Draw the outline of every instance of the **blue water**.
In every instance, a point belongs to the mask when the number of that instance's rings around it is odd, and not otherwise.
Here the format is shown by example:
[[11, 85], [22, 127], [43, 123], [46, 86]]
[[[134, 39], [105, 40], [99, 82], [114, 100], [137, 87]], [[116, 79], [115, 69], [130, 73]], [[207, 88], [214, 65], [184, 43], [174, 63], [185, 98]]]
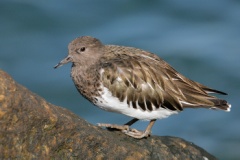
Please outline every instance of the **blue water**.
[[[230, 113], [202, 109], [194, 110], [186, 110], [180, 114], [158, 121], [153, 128], [153, 135], [166, 135], [180, 137], [203, 148], [220, 159], [240, 159], [240, 111], [239, 106], [240, 72], [240, 1], [234, 0], [211, 0], [193, 1], [189, 0], [155, 1], [129, 1], [125, 0], [117, 1], [96, 0], [86, 1], [71, 0], [67, 1], [47, 0], [38, 1], [20, 0], [0, 0], [0, 68], [6, 71], [18, 82], [43, 97], [49, 102], [67, 108], [91, 123], [104, 122], [121, 124], [131, 119], [123, 115], [105, 112], [95, 107], [79, 95], [74, 86], [70, 77], [70, 65], [63, 66], [57, 70], [52, 69], [54, 65], [67, 55], [67, 46], [70, 41], [79, 36], [90, 35], [101, 39], [103, 43], [138, 47], [156, 53], [164, 59], [185, 76], [209, 86], [229, 93], [229, 96], [219, 96], [228, 100], [233, 105]], [[144, 129], [148, 122], [139, 122], [134, 127]]]

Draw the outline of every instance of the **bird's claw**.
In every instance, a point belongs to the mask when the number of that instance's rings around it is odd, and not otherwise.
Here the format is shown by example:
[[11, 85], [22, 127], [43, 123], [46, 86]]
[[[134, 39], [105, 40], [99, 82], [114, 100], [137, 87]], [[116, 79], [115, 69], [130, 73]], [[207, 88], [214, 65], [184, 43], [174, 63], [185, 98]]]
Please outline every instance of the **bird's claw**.
[[136, 129], [131, 128], [127, 125], [123, 125], [109, 124], [98, 123], [97, 125], [101, 127], [106, 127], [108, 129], [115, 129], [120, 131], [125, 134], [134, 138], [140, 139], [146, 137], [150, 136], [150, 132], [147, 131], [143, 132]]

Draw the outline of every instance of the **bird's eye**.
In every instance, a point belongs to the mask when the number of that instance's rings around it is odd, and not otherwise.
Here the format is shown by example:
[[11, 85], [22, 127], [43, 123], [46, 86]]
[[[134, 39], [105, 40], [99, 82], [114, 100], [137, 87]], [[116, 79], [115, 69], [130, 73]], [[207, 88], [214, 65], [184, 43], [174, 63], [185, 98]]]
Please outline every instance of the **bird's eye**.
[[75, 51], [79, 54], [80, 54], [86, 50], [86, 48], [84, 47], [80, 47], [82, 48], [77, 48]]
[[83, 47], [81, 48], [80, 49], [81, 52], [85, 51], [85, 47]]

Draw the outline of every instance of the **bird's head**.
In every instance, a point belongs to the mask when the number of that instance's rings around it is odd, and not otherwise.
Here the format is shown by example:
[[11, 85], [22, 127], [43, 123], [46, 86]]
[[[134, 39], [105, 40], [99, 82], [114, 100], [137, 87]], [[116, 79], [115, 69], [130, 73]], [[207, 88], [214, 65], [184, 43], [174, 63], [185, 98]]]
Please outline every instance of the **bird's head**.
[[97, 39], [89, 36], [81, 36], [83, 37], [79, 37], [72, 41], [68, 46], [68, 56], [61, 61], [54, 67], [55, 69], [61, 66], [70, 62], [71, 62], [75, 65], [78, 65], [83, 66], [87, 64], [89, 64], [98, 58], [102, 55], [102, 49], [104, 45]]

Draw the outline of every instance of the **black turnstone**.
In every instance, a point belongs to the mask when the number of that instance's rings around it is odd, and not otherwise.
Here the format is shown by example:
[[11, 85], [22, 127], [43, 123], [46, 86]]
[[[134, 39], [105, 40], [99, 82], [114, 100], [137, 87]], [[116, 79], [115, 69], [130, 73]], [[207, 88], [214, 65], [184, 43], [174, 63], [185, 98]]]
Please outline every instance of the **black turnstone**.
[[[120, 130], [126, 134], [135, 138], [142, 138], [150, 135], [151, 129], [157, 119], [165, 118], [173, 114], [176, 114], [186, 108], [199, 108], [218, 109], [226, 111], [230, 111], [231, 105], [225, 101], [209, 94], [214, 93], [226, 95], [226, 93], [213, 89], [207, 87], [197, 82], [190, 80], [179, 73], [167, 63], [156, 55], [152, 53], [139, 49], [131, 47], [112, 45], [103, 45], [98, 39], [88, 36], [84, 36], [75, 39], [68, 46], [69, 52], [67, 57], [57, 64], [54, 68], [58, 67], [69, 62], [72, 62], [71, 76], [78, 91], [86, 98], [95, 105], [107, 111], [120, 113], [134, 118], [124, 125], [106, 124], [99, 124], [97, 125]], [[139, 120], [148, 120], [151, 121], [144, 132], [128, 127]]]

